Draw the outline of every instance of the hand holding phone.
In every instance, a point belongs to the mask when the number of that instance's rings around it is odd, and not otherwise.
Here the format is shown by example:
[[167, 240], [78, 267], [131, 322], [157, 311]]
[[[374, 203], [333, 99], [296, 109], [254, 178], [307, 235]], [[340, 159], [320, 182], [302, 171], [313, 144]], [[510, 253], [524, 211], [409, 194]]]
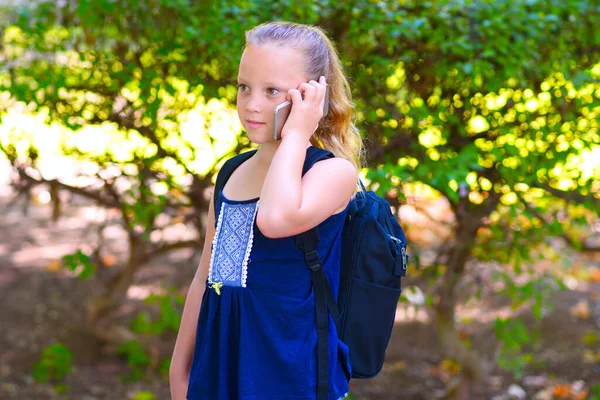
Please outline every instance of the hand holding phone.
[[[286, 101], [286, 102], [279, 104], [274, 110], [273, 138], [276, 140], [281, 140], [281, 132], [288, 118], [291, 111], [292, 105], [292, 101]], [[325, 84], [326, 88], [323, 106], [323, 118], [328, 114], [329, 104], [329, 85]]]

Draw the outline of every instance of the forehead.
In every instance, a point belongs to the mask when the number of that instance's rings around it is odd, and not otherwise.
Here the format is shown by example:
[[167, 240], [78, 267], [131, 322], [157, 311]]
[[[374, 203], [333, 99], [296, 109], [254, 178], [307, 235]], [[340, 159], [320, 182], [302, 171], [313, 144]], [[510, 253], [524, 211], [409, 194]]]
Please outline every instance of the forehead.
[[281, 46], [266, 44], [261, 46], [250, 45], [246, 48], [241, 57], [238, 74], [239, 79], [245, 79], [264, 82], [270, 82], [293, 86], [303, 81], [307, 81], [305, 74], [305, 60], [302, 51], [289, 46]]

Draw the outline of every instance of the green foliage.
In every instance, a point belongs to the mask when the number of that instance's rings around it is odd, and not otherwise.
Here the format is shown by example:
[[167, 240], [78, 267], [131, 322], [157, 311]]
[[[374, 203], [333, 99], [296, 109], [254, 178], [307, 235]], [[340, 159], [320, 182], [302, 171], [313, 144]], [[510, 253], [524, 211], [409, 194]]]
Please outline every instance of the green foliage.
[[170, 287], [168, 293], [164, 295], [150, 295], [143, 302], [148, 305], [157, 303], [159, 307], [159, 317], [157, 321], [152, 321], [150, 315], [147, 311], [142, 311], [137, 314], [131, 322], [131, 327], [134, 332], [138, 333], [154, 335], [161, 335], [169, 330], [176, 333], [180, 327], [181, 317], [178, 307], [183, 305], [185, 300], [184, 296], [176, 293], [176, 288]]
[[32, 375], [37, 382], [42, 383], [51, 382], [55, 384], [54, 388], [57, 393], [65, 392], [68, 388], [62, 381], [73, 368], [73, 354], [64, 344], [56, 342], [43, 349], [41, 357], [33, 366]]
[[125, 356], [127, 360], [128, 366], [132, 369], [128, 372], [120, 377], [122, 381], [138, 381], [145, 377], [152, 376], [151, 373], [155, 371], [165, 378], [169, 378], [171, 360], [170, 356], [157, 362], [153, 358], [150, 353], [155, 354], [157, 349], [148, 350], [146, 345], [140, 341], [136, 340], [131, 340], [120, 345], [117, 349], [117, 353]]
[[359, 400], [359, 397], [355, 395], [351, 390], [348, 394], [348, 397], [347, 395], [346, 400]]
[[159, 364], [158, 369], [159, 374], [167, 378], [170, 376], [171, 357], [168, 357], [167, 359], [161, 360]]
[[[145, 310], [138, 313], [131, 321], [131, 330], [136, 333], [142, 335], [146, 338], [153, 336], [161, 336], [170, 331], [171, 332], [177, 333], [181, 322], [181, 314], [179, 310], [183, 305], [185, 300], [183, 295], [176, 293], [176, 287], [169, 287], [168, 293], [161, 295], [150, 295], [143, 301], [147, 305], [158, 304], [159, 317], [153, 321], [150, 312]], [[131, 380], [138, 380], [143, 377], [144, 372], [150, 368], [157, 368], [158, 373], [168, 378], [169, 373], [171, 358], [167, 358], [160, 361], [157, 366], [152, 366], [151, 358], [146, 345], [139, 341], [129, 341], [119, 346], [118, 353], [127, 356], [128, 364], [133, 370], [128, 374], [122, 379]]]
[[590, 400], [600, 400], [600, 385], [596, 384], [591, 387], [590, 398]]
[[582, 338], [582, 343], [587, 346], [594, 346], [599, 341], [598, 334], [595, 332], [587, 332]]
[[128, 341], [120, 345], [117, 349], [117, 354], [122, 354], [126, 356], [128, 365], [132, 368], [131, 372], [121, 377], [122, 380], [127, 381], [136, 381], [141, 379], [146, 368], [149, 366], [151, 359], [144, 348], [143, 344], [135, 339], [131, 341]]
[[134, 396], [134, 400], [156, 400], [156, 396], [151, 392], [145, 391], [141, 391], [143, 392], [139, 392]]
[[[518, 379], [522, 376], [524, 367], [533, 361], [532, 353], [522, 353], [524, 345], [539, 346], [541, 335], [540, 326], [534, 326], [530, 331], [523, 322], [516, 318], [506, 318], [502, 319], [496, 319], [494, 329], [500, 345], [499, 359], [498, 360], [500, 367], [507, 369]], [[499, 277], [505, 285], [498, 292], [512, 299], [511, 309], [515, 310], [527, 302], [534, 316], [539, 322], [553, 307], [552, 301], [558, 290], [566, 290], [564, 283], [559, 279], [549, 276], [534, 277], [522, 284], [516, 283], [512, 274], [501, 272]]]
[[557, 290], [566, 290], [566, 287], [560, 279], [545, 276], [538, 278], [533, 278], [521, 285], [515, 282], [512, 275], [505, 273], [501, 273], [501, 278], [504, 284], [504, 288], [499, 292], [509, 297], [512, 301], [512, 310], [516, 309], [524, 303], [530, 301], [533, 303], [531, 305], [534, 316], [538, 319], [542, 319], [542, 312], [551, 310], [552, 305], [551, 300], [555, 295]]
[[73, 254], [64, 255], [62, 259], [64, 266], [73, 271], [78, 273], [77, 274], [78, 279], [84, 279], [88, 278], [93, 275], [96, 268], [95, 264], [91, 262], [89, 256], [79, 249]]
[[[161, 214], [167, 202], [166, 196], [162, 195], [155, 195], [152, 190], [144, 186], [143, 178], [140, 175], [139, 180], [140, 186], [135, 187], [124, 191], [124, 193], [127, 198], [123, 206], [124, 213], [130, 216], [128, 220], [129, 228], [135, 230], [142, 232], [141, 237], [145, 240], [149, 240], [149, 236], [152, 229], [155, 218]], [[143, 201], [138, 201], [139, 198]]]
[[532, 343], [532, 339], [528, 332], [527, 328], [523, 322], [517, 319], [504, 319], [496, 318], [494, 325], [494, 330], [498, 339], [501, 344], [499, 358], [498, 362], [499, 366], [513, 373], [516, 380], [521, 378], [525, 367], [532, 362], [533, 358], [532, 354], [527, 352], [522, 352], [524, 346]]
[[[188, 174], [197, 149], [178, 132], [179, 115], [212, 97], [235, 100], [234, 82], [245, 30], [262, 21], [279, 18], [322, 25], [335, 40], [352, 81], [358, 116], [374, 145], [386, 146], [383, 158], [371, 161], [386, 167], [372, 169], [367, 176], [380, 184], [382, 194], [402, 182], [424, 182], [458, 205], [461, 187], [474, 212], [489, 206], [496, 198], [517, 190], [529, 201], [570, 190], [580, 194], [584, 204], [597, 211], [593, 170], [580, 170], [571, 166], [599, 141], [596, 117], [600, 100], [597, 83], [600, 72], [594, 64], [600, 37], [592, 28], [600, 10], [594, 5], [576, 0], [557, 2], [469, 2], [439, 1], [423, 4], [413, 1], [378, 3], [361, 1], [350, 4], [297, 2], [290, 9], [257, 1], [228, 1], [219, 6], [152, 0], [122, 3], [79, 2], [77, 6], [57, 12], [54, 2], [43, 2], [37, 9], [21, 11], [5, 34], [6, 59], [17, 64], [13, 78], [0, 86], [16, 99], [48, 112], [48, 118], [72, 128], [108, 121], [129, 132], [138, 130], [144, 139], [129, 161], [154, 175], [166, 172], [157, 161], [171, 154]], [[147, 239], [153, 217], [163, 209], [168, 200], [145, 188], [141, 179], [139, 193], [130, 193], [133, 199], [145, 200], [128, 204], [126, 213], [132, 213], [131, 228], [138, 225]], [[66, 62], [41, 58], [29, 63], [18, 62], [21, 54], [31, 48], [63, 54]], [[110, 151], [95, 157], [104, 166], [116, 157]], [[538, 237], [517, 237], [524, 253], [528, 247], [522, 243]], [[494, 254], [504, 245], [495, 240], [495, 249]], [[166, 181], [172, 183], [171, 173], [166, 173]], [[68, 154], [76, 155], [77, 149], [70, 148]]]

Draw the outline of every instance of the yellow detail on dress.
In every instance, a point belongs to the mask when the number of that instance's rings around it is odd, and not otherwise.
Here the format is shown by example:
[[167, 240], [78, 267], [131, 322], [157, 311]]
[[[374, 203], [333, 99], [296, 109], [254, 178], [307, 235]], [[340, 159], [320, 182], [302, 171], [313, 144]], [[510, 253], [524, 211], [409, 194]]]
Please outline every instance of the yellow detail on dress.
[[218, 296], [219, 295], [221, 294], [220, 288], [223, 286], [223, 283], [221, 282], [216, 282], [212, 284], [213, 285], [208, 287], [210, 288], [214, 288]]

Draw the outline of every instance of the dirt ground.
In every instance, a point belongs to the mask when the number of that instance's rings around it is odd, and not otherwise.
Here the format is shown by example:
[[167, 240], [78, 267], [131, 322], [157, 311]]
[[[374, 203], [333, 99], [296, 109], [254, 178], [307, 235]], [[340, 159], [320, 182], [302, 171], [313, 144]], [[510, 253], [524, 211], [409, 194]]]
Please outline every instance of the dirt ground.
[[[102, 217], [101, 212], [85, 202], [67, 207], [63, 216], [55, 225], [49, 222], [51, 206], [31, 203], [26, 217], [22, 211], [22, 203], [9, 209], [6, 189], [0, 197], [0, 399], [71, 399], [84, 400], [107, 399], [133, 399], [139, 391], [153, 392], [157, 399], [170, 399], [168, 380], [156, 373], [139, 382], [123, 382], [118, 378], [129, 371], [126, 360], [84, 336], [74, 333], [84, 320], [86, 299], [95, 291], [94, 280], [79, 281], [71, 272], [56, 268], [61, 256], [97, 240], [94, 226]], [[541, 323], [541, 345], [533, 349], [534, 361], [518, 381], [497, 367], [486, 381], [478, 385], [474, 399], [505, 399], [511, 383], [527, 392], [527, 398], [549, 399], [556, 398], [577, 398], [575, 394], [600, 383], [600, 338], [591, 344], [581, 341], [584, 336], [600, 332], [600, 283], [571, 278], [568, 290], [559, 293], [553, 298], [554, 306]], [[441, 397], [453, 371], [440, 355], [435, 327], [424, 310], [401, 305], [399, 310], [384, 368], [376, 378], [369, 380], [352, 380], [351, 387], [355, 399], [369, 400], [398, 399], [436, 399]], [[155, 260], [141, 271], [129, 293], [131, 297], [121, 310], [123, 317], [131, 316], [144, 307], [140, 297], [160, 287], [175, 285], [186, 293], [200, 255], [187, 251], [180, 251]], [[36, 383], [31, 375], [32, 364], [40, 357], [41, 350], [55, 341], [66, 343], [75, 355], [74, 369], [65, 380], [68, 389], [66, 394], [58, 395], [50, 384]], [[485, 357], [490, 357], [494, 347], [493, 317], [506, 311], [507, 302], [500, 298], [466, 305], [458, 314], [473, 321], [464, 325], [464, 333]], [[562, 269], [568, 272], [572, 265], [583, 270], [600, 267], [598, 260], [579, 255], [572, 255]], [[122, 237], [117, 231], [106, 243], [118, 259], [124, 252]], [[537, 323], [524, 308], [519, 310], [531, 328]], [[165, 358], [174, 341], [174, 335], [165, 339]], [[480, 268], [484, 277], [487, 266], [473, 267]], [[590, 353], [598, 358], [590, 360]]]

